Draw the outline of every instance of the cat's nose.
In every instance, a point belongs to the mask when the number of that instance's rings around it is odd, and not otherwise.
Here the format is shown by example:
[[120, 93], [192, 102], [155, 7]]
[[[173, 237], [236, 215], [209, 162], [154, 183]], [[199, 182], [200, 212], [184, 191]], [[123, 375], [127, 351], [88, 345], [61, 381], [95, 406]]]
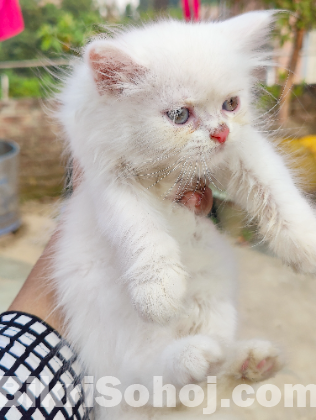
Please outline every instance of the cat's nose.
[[225, 124], [221, 124], [216, 130], [211, 132], [210, 134], [210, 138], [220, 143], [224, 143], [226, 140], [229, 133], [229, 129], [227, 125]]

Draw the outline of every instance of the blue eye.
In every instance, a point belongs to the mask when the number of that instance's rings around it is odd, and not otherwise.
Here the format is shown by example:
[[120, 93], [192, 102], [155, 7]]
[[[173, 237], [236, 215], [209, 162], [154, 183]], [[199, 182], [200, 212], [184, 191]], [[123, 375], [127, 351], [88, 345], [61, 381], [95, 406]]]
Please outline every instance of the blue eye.
[[236, 97], [232, 97], [224, 102], [222, 105], [222, 109], [227, 111], [230, 112], [234, 111], [238, 107], [239, 101], [237, 95]]
[[185, 108], [177, 108], [179, 109], [172, 110], [167, 112], [167, 114], [168, 118], [174, 122], [176, 124], [182, 124], [186, 123], [189, 118], [190, 114], [190, 113], [189, 109]]

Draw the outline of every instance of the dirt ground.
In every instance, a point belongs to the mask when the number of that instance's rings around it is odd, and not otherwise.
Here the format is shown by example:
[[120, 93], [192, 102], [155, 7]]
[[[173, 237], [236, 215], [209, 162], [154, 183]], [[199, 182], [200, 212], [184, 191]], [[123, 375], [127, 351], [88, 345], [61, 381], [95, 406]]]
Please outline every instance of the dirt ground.
[[[247, 245], [241, 246], [235, 245], [235, 251], [240, 269], [240, 292], [239, 296], [240, 328], [239, 337], [244, 338], [267, 338], [279, 344], [286, 356], [287, 364], [279, 374], [267, 383], [277, 385], [282, 391], [285, 384], [316, 384], [316, 331], [314, 323], [316, 319], [316, 307], [315, 303], [316, 289], [316, 278], [295, 273], [274, 257]], [[6, 310], [21, 286], [43, 249], [56, 225], [58, 210], [63, 205], [57, 202], [46, 204], [35, 202], [28, 202], [21, 207], [23, 225], [18, 233], [4, 236], [0, 240], [0, 311]], [[237, 410], [226, 408], [222, 409], [223, 415], [237, 413], [231, 418], [259, 420], [316, 420], [316, 408], [284, 408], [283, 395], [281, 401], [276, 407], [269, 408], [263, 407], [256, 402], [250, 408]], [[309, 398], [306, 403], [309, 407]]]

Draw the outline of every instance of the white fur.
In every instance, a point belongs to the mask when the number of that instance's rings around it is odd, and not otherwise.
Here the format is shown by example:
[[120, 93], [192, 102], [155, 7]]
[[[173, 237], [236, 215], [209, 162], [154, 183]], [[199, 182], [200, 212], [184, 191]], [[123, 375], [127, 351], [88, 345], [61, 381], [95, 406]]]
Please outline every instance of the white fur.
[[[267, 55], [261, 50], [274, 15], [270, 12], [254, 12], [224, 22], [191, 24], [173, 21], [160, 22], [118, 33], [112, 38], [93, 41], [84, 51], [84, 60], [76, 65], [60, 96], [61, 106], [58, 117], [66, 132], [71, 153], [83, 169], [82, 181], [67, 205], [54, 260], [54, 278], [60, 306], [64, 314], [67, 337], [75, 347], [89, 375], [118, 377], [122, 383], [120, 390], [131, 384], [140, 383], [152, 389], [153, 375], [163, 375], [164, 381], [179, 388], [193, 381], [205, 385], [207, 375], [217, 375], [223, 392], [241, 380], [260, 380], [277, 371], [281, 365], [279, 353], [270, 343], [253, 340], [240, 344], [235, 338], [237, 316], [234, 304], [236, 269], [229, 245], [210, 220], [196, 215], [173, 200], [185, 191], [194, 189], [197, 182], [215, 182], [225, 186], [231, 196], [259, 221], [260, 231], [276, 253], [288, 263], [308, 272], [315, 272], [316, 252], [316, 219], [312, 209], [296, 188], [288, 171], [270, 143], [250, 125], [253, 119], [252, 100], [253, 69], [266, 63]], [[107, 412], [96, 407], [96, 419], [198, 418], [203, 412], [146, 408], [132, 409], [122, 405]], [[166, 111], [189, 105], [196, 115], [188, 124], [176, 125], [166, 117]], [[223, 122], [231, 132], [222, 148], [209, 135]], [[240, 97], [240, 108], [235, 112], [222, 112], [222, 102], [233, 96]], [[268, 373], [255, 368], [263, 358], [274, 367]], [[244, 373], [241, 368], [246, 360], [250, 361]]]

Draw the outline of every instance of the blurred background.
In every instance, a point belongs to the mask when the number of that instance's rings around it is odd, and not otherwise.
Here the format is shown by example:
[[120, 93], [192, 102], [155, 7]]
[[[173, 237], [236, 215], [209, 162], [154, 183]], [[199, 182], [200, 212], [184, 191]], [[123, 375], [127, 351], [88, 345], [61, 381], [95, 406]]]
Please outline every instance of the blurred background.
[[[280, 16], [274, 29], [271, 46], [277, 65], [259, 73], [258, 94], [259, 122], [271, 132], [281, 151], [292, 156], [291, 166], [303, 176], [302, 188], [315, 203], [316, 196], [316, 0], [255, 0], [251, 1], [241, 0], [222, 1], [216, 0], [19, 0], [6, 0], [0, 4], [0, 139], [10, 142], [0, 146], [0, 311], [6, 310], [37, 260], [56, 226], [65, 195], [64, 187], [67, 163], [58, 129], [47, 115], [48, 100], [58, 88], [59, 78], [67, 69], [70, 57], [80, 53], [80, 48], [92, 36], [114, 26], [136, 24], [162, 16], [171, 16], [176, 19], [195, 20], [221, 20], [248, 11], [268, 8], [290, 10]], [[272, 256], [256, 235], [256, 226], [245, 225], [245, 214], [221, 191], [214, 191], [215, 203], [211, 217], [226, 234], [235, 248], [240, 270], [240, 292], [239, 301], [242, 324], [240, 332], [241, 337], [258, 336], [272, 338], [286, 349], [289, 364], [275, 380], [275, 384], [290, 383], [315, 383], [316, 373], [315, 361], [316, 337], [313, 324], [316, 314], [315, 296], [316, 288], [315, 278], [295, 273]], [[292, 409], [285, 414], [283, 408], [263, 409], [256, 405], [242, 418], [275, 419], [316, 420], [315, 413], [310, 409]], [[5, 10], [4, 3], [11, 3], [11, 9]]]

